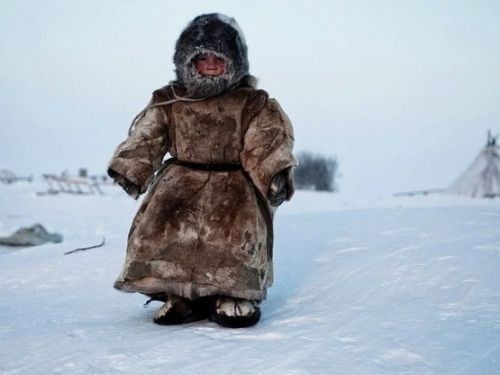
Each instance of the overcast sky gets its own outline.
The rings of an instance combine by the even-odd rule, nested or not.
[[[198,14],[217,11],[235,17],[245,34],[248,43],[251,73],[259,78],[260,85],[280,102],[294,124],[297,151],[309,150],[338,158],[342,177],[338,183],[343,192],[394,192],[447,186],[470,164],[486,140],[486,129],[500,131],[500,1],[424,1],[244,1],[99,1],[0,1],[0,169],[9,168],[20,174],[69,171],[76,173],[78,167],[88,167],[90,173],[103,173],[115,147],[125,136],[131,119],[149,100],[151,92],[174,78],[172,59],[175,41],[186,24]]]

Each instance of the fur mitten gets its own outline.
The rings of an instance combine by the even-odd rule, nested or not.
[[[140,192],[140,188],[136,185],[127,179],[110,168],[109,170],[108,168],[108,175],[126,191],[128,195],[135,199],[139,198]]]

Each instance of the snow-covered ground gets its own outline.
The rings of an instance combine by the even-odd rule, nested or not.
[[[0,248],[0,374],[102,374],[119,373],[142,374],[393,374],[500,374],[500,202],[469,200],[441,196],[363,199],[332,194],[298,192],[292,201],[281,208],[276,217],[275,283],[262,307],[264,317],[256,327],[236,330],[224,329],[207,321],[172,327],[157,326],[150,321],[159,302],[143,308],[144,295],[119,293],[111,287],[124,259],[126,235],[132,218],[139,204],[117,188],[109,187],[105,196],[35,196],[36,185],[19,184],[0,187],[0,236],[10,234],[18,228],[39,222],[48,229],[63,234],[64,243],[19,249]],[[106,237],[106,246],[65,256],[64,251],[100,243]]]

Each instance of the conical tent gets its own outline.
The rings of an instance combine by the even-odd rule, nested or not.
[[[500,148],[497,144],[497,137],[492,136],[488,130],[488,140],[486,145],[476,158],[472,164],[447,190],[450,193],[463,195],[471,197],[484,198],[489,198],[500,197]]]

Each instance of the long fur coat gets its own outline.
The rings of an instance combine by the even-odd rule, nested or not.
[[[249,87],[241,87],[197,102],[178,101],[172,104],[150,108],[136,125],[127,139],[118,146],[109,165],[110,175],[123,177],[139,188],[140,192],[148,191],[134,219],[129,233],[126,260],[121,274],[115,284],[116,289],[147,294],[170,293],[193,299],[209,295],[222,295],[248,299],[263,300],[273,280],[272,249],[273,243],[272,210],[267,199],[272,178],[283,171],[291,181],[291,168],[297,164],[292,152],[294,138],[291,123],[276,100],[269,98],[266,92]],[[151,104],[172,99],[172,86],[167,86],[154,92]],[[167,151],[173,158],[162,163]],[[293,193],[293,188],[288,191],[288,200]]]

